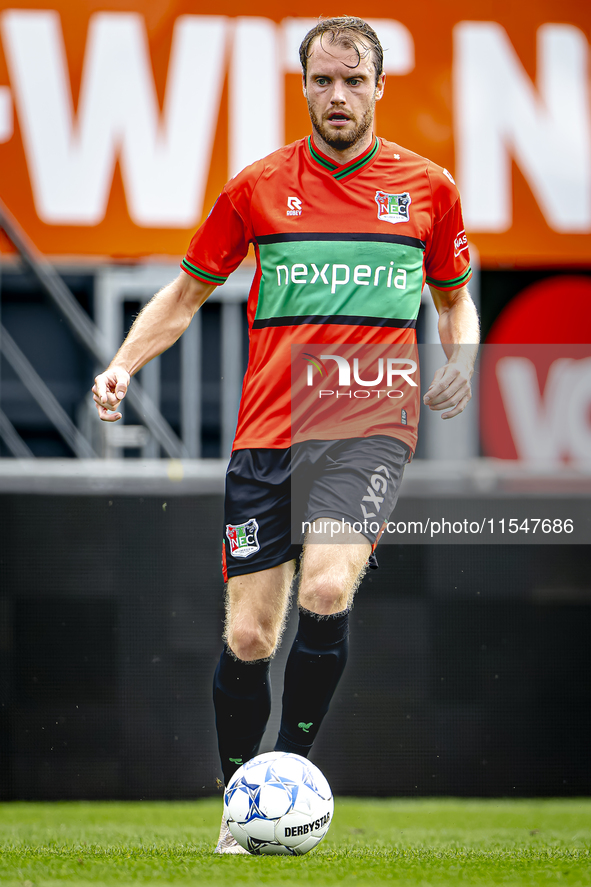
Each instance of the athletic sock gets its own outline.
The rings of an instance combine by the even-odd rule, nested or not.
[[[326,617],[320,617],[301,608],[298,629],[286,666],[284,684],[282,718],[275,750],[296,753],[306,757],[309,753],[346,664],[348,652],[348,610]]]
[[[213,693],[220,758],[226,786],[236,770],[244,763],[257,754],[270,713],[271,699],[269,673],[270,663],[268,659],[247,662],[237,659],[225,645],[214,675]]]

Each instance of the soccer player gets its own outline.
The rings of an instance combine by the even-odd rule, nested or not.
[[[373,484],[375,511],[381,525],[394,507],[404,467],[416,445],[418,407],[392,411],[392,423],[331,435],[304,431],[292,445],[290,415],[290,346],[307,346],[310,360],[315,346],[413,346],[422,289],[426,278],[439,315],[439,334],[448,361],[436,373],[423,401],[448,419],[458,415],[469,401],[479,322],[466,286],[471,274],[458,191],[449,172],[402,147],[377,137],[373,132],[374,110],[384,91],[383,52],[375,31],[359,18],[343,17],[323,20],[306,35],[299,51],[313,134],[252,164],[227,183],[208,217],[192,239],[179,277],[155,296],[141,312],[107,371],[96,377],[93,393],[101,420],[116,421],[132,375],[176,341],[215,286],[222,284],[255,244],[257,267],[248,301],[250,348],[235,439],[226,482],[223,570],[227,583],[225,644],[213,681],[220,758],[226,783],[241,764],[257,754],[270,711],[269,664],[280,640],[294,575],[299,571],[299,626],[285,671],[282,716],[276,749],[308,755],[348,658],[348,613],[356,589],[372,556],[380,531],[356,532],[353,524],[363,518],[362,502],[377,466],[385,471]],[[296,462],[308,479],[304,518],[314,532],[323,518],[349,521],[338,544],[312,544],[312,532],[300,544],[292,541],[290,473]],[[243,853],[223,822],[216,853]]]

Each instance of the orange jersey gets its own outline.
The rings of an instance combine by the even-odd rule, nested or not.
[[[366,152],[346,165],[338,165],[317,150],[310,136],[285,147],[247,167],[226,185],[206,221],[193,237],[181,268],[198,279],[221,285],[246,256],[250,243],[254,244],[257,266],[248,300],[249,356],[233,449],[289,447],[292,442],[292,351],[301,359],[301,346],[313,346],[313,355],[319,355],[323,346],[411,346],[416,343],[416,322],[425,281],[441,289],[461,288],[472,276],[458,191],[449,173],[424,158],[394,144],[377,138]],[[336,438],[390,434],[415,449],[419,411],[418,388],[406,392],[386,421],[381,417],[378,431],[371,422],[334,423],[329,433]],[[313,426],[304,431],[299,423],[298,440],[328,437]]]

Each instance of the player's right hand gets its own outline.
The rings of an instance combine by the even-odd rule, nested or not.
[[[123,417],[122,413],[117,411],[120,404],[126,394],[130,381],[130,374],[121,367],[113,366],[97,376],[92,391],[99,417],[102,421],[113,422]]]

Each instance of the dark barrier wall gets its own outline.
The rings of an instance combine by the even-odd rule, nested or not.
[[[1,799],[103,798],[191,798],[214,793],[218,768],[210,691],[211,676],[220,650],[223,589],[218,565],[222,530],[220,497],[122,498],[4,495],[0,497],[0,793]],[[465,547],[385,545],[379,550],[380,570],[366,576],[353,611],[350,662],[313,756],[338,793],[369,795],[579,795],[591,792],[591,769],[588,764],[591,729],[591,597],[587,547]],[[275,669],[275,702],[281,676]]]

